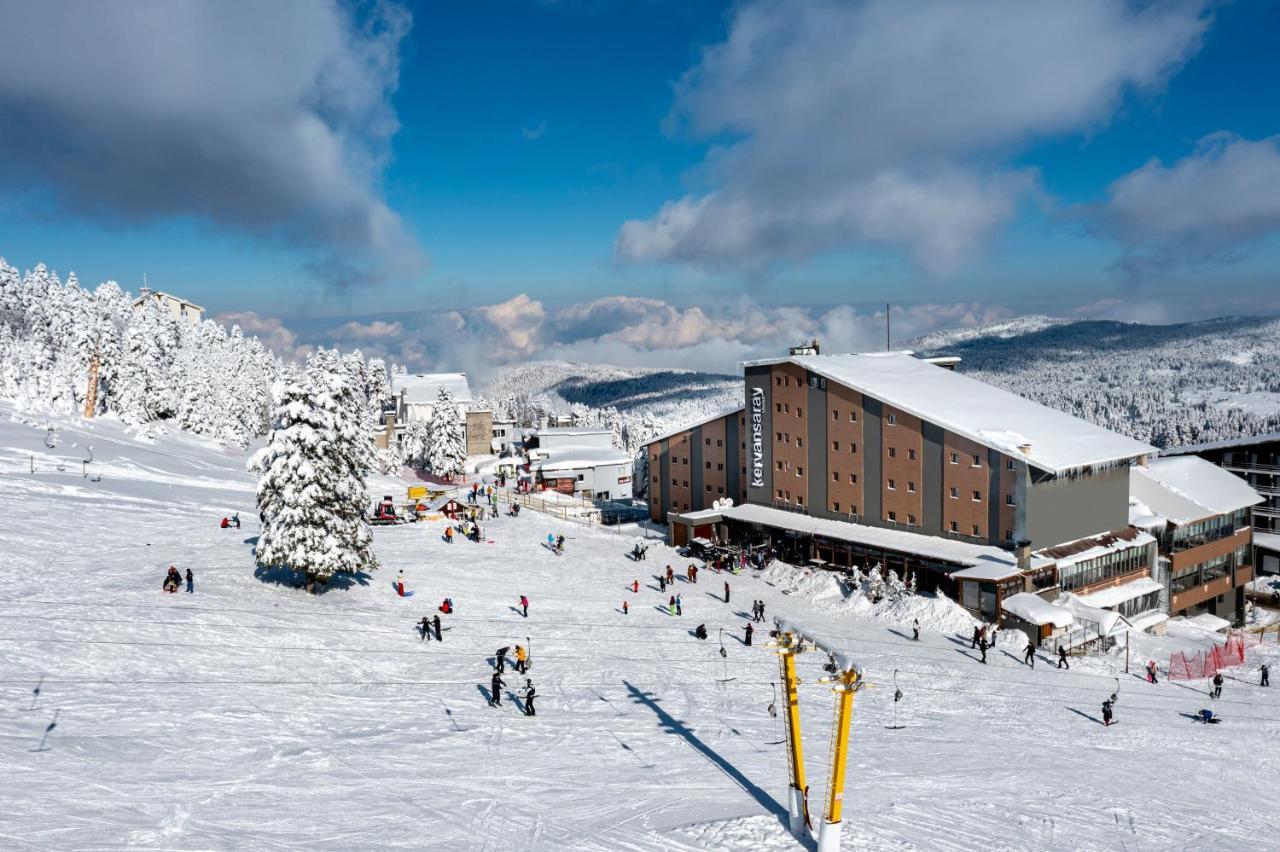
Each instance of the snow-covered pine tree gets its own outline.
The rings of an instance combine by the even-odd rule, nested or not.
[[[254,553],[259,565],[286,567],[304,574],[309,590],[316,581],[326,581],[336,574],[352,573],[377,567],[364,514],[367,497],[362,479],[355,475],[354,453],[339,423],[340,411],[330,376],[317,387],[305,373],[294,369],[278,386],[271,435],[268,444],[251,458],[249,468],[261,474],[257,494],[263,525]]]
[[[428,433],[427,461],[431,469],[436,475],[449,478],[462,473],[466,456],[465,435],[459,416],[458,405],[449,391],[442,386],[432,412]]]
[[[427,421],[413,421],[408,424],[402,437],[401,458],[405,465],[416,470],[425,470],[430,466],[429,457],[430,438],[431,434],[430,425]]]
[[[885,597],[887,589],[881,565],[878,562],[873,568],[869,569],[868,576],[868,585],[867,594],[872,603],[877,603]]]

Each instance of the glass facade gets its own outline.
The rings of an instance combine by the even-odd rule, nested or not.
[[[1248,545],[1241,545],[1232,552],[1174,571],[1171,578],[1171,592],[1176,593],[1203,585],[1226,576],[1231,576],[1237,567],[1249,563]]]
[[[1106,553],[1094,558],[1059,567],[1060,584],[1063,591],[1071,591],[1141,570],[1151,568],[1150,546],[1140,546]]]

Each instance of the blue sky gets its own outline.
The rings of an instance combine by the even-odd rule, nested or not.
[[[222,312],[251,312],[310,326],[318,319],[476,310],[526,294],[549,313],[614,295],[706,309],[745,298],[761,306],[963,302],[1026,311],[1098,313],[1159,321],[1230,312],[1279,312],[1280,208],[1275,135],[1280,133],[1280,3],[1131,4],[975,4],[960,18],[947,5],[750,0],[738,3],[479,0],[395,5],[277,4],[266,21],[255,4],[209,4],[203,20],[170,19],[165,26],[207,43],[208,67],[186,49],[138,45],[138,21],[84,22],[17,3],[8,12],[19,40],[68,45],[59,72],[28,78],[21,53],[0,66],[0,254],[19,267],[43,261],[90,284],[111,278],[135,290],[143,277]],[[1256,188],[1259,199],[1239,201],[1223,187]],[[123,63],[136,66],[116,83],[102,73]],[[326,131],[319,144],[304,126],[318,118]],[[341,163],[324,160],[325,145],[342,151]],[[952,36],[933,45],[919,34]]]

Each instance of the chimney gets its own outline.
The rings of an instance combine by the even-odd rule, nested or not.
[[[1031,541],[1023,539],[1017,541],[1015,545],[1015,554],[1017,562],[1017,567],[1020,572],[1027,572],[1031,566]]]
[[[1029,455],[1033,446],[1029,443],[1023,443],[1016,446],[1019,452],[1024,455]]]

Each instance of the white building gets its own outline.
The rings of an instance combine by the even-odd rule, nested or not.
[[[144,286],[140,292],[140,296],[131,303],[136,308],[149,303],[154,303],[171,314],[174,319],[187,322],[191,324],[198,324],[203,318],[204,308],[180,297],[160,291],[153,291]]]
[[[448,389],[458,407],[460,420],[464,418],[474,399],[465,373],[429,373],[425,374],[400,374],[391,376],[392,390],[397,402],[397,419],[400,424],[431,420],[441,389]]]
[[[630,500],[632,495],[633,460],[626,452],[613,447],[611,430],[580,427],[551,427],[528,431],[525,438],[525,447],[534,481],[551,490],[587,498]]]

